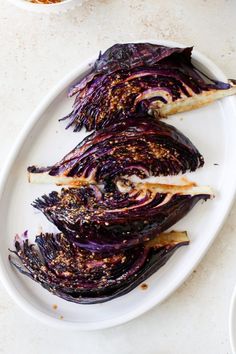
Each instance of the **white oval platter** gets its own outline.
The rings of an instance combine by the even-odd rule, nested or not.
[[[223,224],[233,202],[236,186],[235,166],[236,162],[236,141],[235,137],[236,127],[236,120],[235,97],[229,97],[200,109],[176,115],[168,119],[168,123],[173,124],[189,137],[203,155],[205,159],[205,166],[197,172],[191,173],[190,178],[203,185],[211,185],[215,192],[215,199],[202,204],[200,203],[183,219],[173,229],[187,230],[191,240],[191,244],[178,250],[167,264],[146,281],[149,289],[143,290],[138,287],[126,295],[106,303],[94,305],[79,305],[67,302],[49,293],[38,284],[19,274],[10,266],[8,259],[8,248],[13,248],[14,235],[28,229],[33,237],[41,227],[45,231],[55,231],[55,229],[41,214],[36,212],[30,204],[37,197],[54,189],[53,185],[30,185],[27,180],[26,167],[35,164],[45,166],[54,163],[72,148],[85,136],[85,132],[75,133],[64,129],[66,123],[58,122],[58,118],[62,117],[70,111],[73,99],[67,99],[67,89],[72,84],[88,70],[89,66],[95,59],[94,58],[82,64],[59,83],[38,106],[27,123],[7,160],[1,177],[0,192],[0,222],[1,226],[0,237],[1,246],[0,251],[0,277],[7,290],[14,300],[26,311],[40,320],[50,325],[66,328],[74,328],[82,330],[88,330],[105,328],[124,323],[142,314],[161,302],[177,289],[192,272],[209,248]],[[207,73],[220,80],[225,81],[226,77],[214,63],[198,52],[194,51],[193,56],[195,64]],[[176,42],[149,40],[151,42],[171,46],[184,46]],[[59,307],[54,310],[54,303]]]

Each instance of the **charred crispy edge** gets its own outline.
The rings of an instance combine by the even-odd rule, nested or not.
[[[78,291],[76,298],[60,289],[58,288],[54,288],[42,281],[37,277],[37,273],[27,269],[27,265],[22,258],[21,249],[28,240],[23,241],[23,245],[20,246],[19,242],[15,242],[16,250],[8,250],[18,257],[22,264],[18,264],[9,254],[9,261],[19,272],[39,283],[46,289],[56,295],[68,301],[80,304],[93,304],[105,302],[126,294],[135,288],[165,264],[177,248],[189,244],[189,239],[186,231],[183,232],[173,231],[168,233],[163,233],[159,235],[153,240],[146,243],[146,247],[155,250],[149,261],[139,272],[138,276],[132,277],[130,282],[117,290],[110,294],[108,288],[108,294],[99,295],[94,297],[91,297],[80,295]],[[28,248],[31,252],[35,252],[35,249],[30,244]],[[35,258],[34,254],[32,258]],[[40,251],[38,251],[39,255]]]
[[[44,209],[48,207],[50,207],[56,204],[60,201],[60,198],[58,192],[55,191],[51,192],[50,191],[49,195],[44,194],[41,198],[37,198],[31,205],[37,209],[42,211]]]
[[[219,90],[203,91],[202,93],[189,97],[177,100],[173,102],[165,104],[159,108],[155,108],[155,102],[151,108],[150,106],[150,111],[156,118],[165,117],[178,113],[187,111],[195,109],[202,107],[222,98],[230,96],[236,94],[236,85],[235,80],[229,80],[229,82],[232,86],[231,88],[223,90]]]

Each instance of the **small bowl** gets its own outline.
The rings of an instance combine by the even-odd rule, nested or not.
[[[16,6],[20,8],[34,12],[43,13],[57,13],[64,12],[68,10],[72,9],[76,6],[79,6],[83,4],[86,0],[64,0],[61,2],[53,4],[40,4],[32,3],[26,0],[7,0],[9,1]]]

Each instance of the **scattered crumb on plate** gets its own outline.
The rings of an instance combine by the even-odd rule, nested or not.
[[[146,283],[142,283],[144,284],[140,284],[142,285],[140,286],[142,290],[147,290],[148,289],[148,285]]]

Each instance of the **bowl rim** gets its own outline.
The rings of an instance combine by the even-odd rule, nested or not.
[[[28,10],[33,12],[46,13],[57,11],[60,11],[69,9],[73,6],[78,5],[80,5],[87,0],[62,0],[62,2],[50,4],[42,4],[32,3],[26,0],[8,0],[10,3],[22,9]]]
[[[21,296],[23,295],[18,296],[18,290],[10,282],[5,274],[5,269],[0,258],[0,278],[4,286],[10,295],[19,306],[27,313],[44,323],[55,328],[86,330],[95,330],[107,328],[119,325],[132,320],[152,309],[156,304],[155,299],[146,303],[129,313],[113,319],[87,323],[80,323],[63,320],[62,322],[58,319],[50,316],[37,309]],[[28,120],[11,151],[3,167],[0,182],[0,199],[11,167],[16,155],[30,131],[44,111],[57,96],[61,89],[61,87],[67,85],[73,81],[79,74],[84,72],[88,67],[90,63],[93,63],[97,56],[95,57],[89,58],[84,61],[68,74],[53,87],[42,101],[37,106],[37,107]],[[204,55],[195,50],[193,52],[193,59],[203,63],[206,67],[210,67],[219,78],[219,79],[226,80],[225,76],[218,66]],[[211,245],[222,226],[229,212],[234,200],[234,194],[230,199],[225,216],[217,226],[215,232],[215,236],[195,263],[194,267],[199,263]],[[155,39],[132,40],[132,43],[144,42],[148,42],[172,47],[176,46],[181,47],[186,47],[186,45],[174,41]],[[176,282],[176,284],[172,289],[170,295],[182,284],[192,272],[194,268],[190,266],[188,270],[180,282]],[[159,304],[167,298],[168,294],[164,294]],[[126,43],[129,41],[122,41],[122,43]]]

